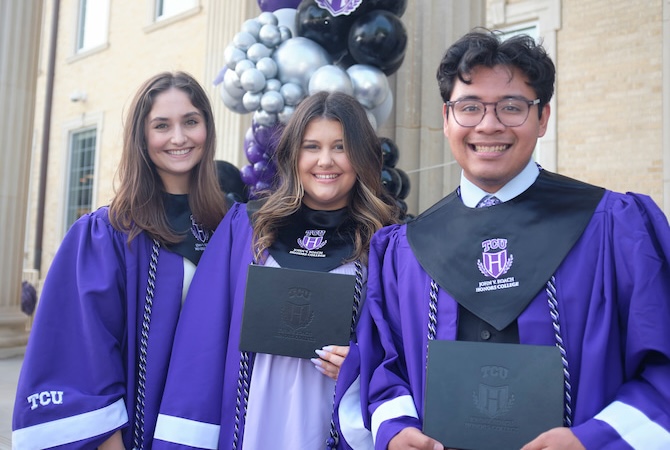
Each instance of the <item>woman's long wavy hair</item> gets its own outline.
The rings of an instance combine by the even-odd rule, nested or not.
[[[383,159],[380,141],[371,125],[363,107],[355,98],[340,92],[318,92],[304,99],[297,107],[283,131],[274,156],[277,167],[276,187],[253,217],[253,250],[256,261],[264,261],[264,253],[276,239],[278,229],[286,218],[297,212],[302,203],[304,188],[300,180],[298,165],[305,131],[310,121],[321,118],[339,121],[342,126],[345,152],[356,174],[356,181],[349,196],[348,211],[355,224],[354,251],[348,261],[359,259],[363,264],[367,263],[369,244],[373,234],[382,227],[398,221],[399,213],[394,201],[385,190],[381,181]]]
[[[117,230],[128,233],[128,244],[143,231],[164,244],[172,244],[180,242],[184,237],[170,228],[164,205],[164,185],[148,153],[144,125],[158,95],[172,88],[179,89],[188,95],[193,106],[199,110],[204,118],[207,132],[201,161],[191,171],[188,200],[190,208],[195,221],[207,229],[214,230],[222,219],[226,211],[224,196],[219,187],[214,161],[216,137],[211,106],[207,95],[200,85],[190,74],[183,72],[162,72],[144,82],[133,98],[124,127],[122,158],[117,171],[118,185],[115,196],[109,207],[109,217],[112,224]]]

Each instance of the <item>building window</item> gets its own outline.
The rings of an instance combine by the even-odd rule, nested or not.
[[[109,0],[79,0],[79,9],[77,25],[77,33],[76,52],[79,53],[99,47],[106,44],[108,31]]]
[[[71,134],[70,145],[70,152],[69,177],[67,187],[67,208],[65,216],[66,220],[65,226],[67,230],[80,216],[89,213],[92,209],[96,145],[97,133],[96,128],[83,131],[75,132]]]
[[[177,15],[197,7],[198,5],[198,0],[156,0],[155,7],[155,21],[163,20]]]

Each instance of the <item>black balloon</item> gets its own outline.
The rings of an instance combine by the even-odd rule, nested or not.
[[[397,196],[398,199],[404,199],[408,196],[410,189],[411,185],[409,177],[407,173],[401,169],[396,168],[396,170],[400,176],[401,182],[401,188]]]
[[[383,186],[388,190],[386,191],[396,199],[401,189],[401,179],[399,174],[395,168],[391,167],[383,167],[381,173],[381,179]]]
[[[364,0],[352,15],[361,15],[373,10],[385,10],[390,12],[399,17],[403,15],[407,8],[408,4],[408,0]]]
[[[330,12],[318,6],[314,0],[303,0],[298,7],[296,11],[295,27],[297,35],[307,38],[321,45],[335,60],[342,56],[347,50],[347,42],[349,29],[354,19],[349,16],[332,16]]]
[[[382,151],[383,161],[383,165],[390,167],[395,167],[399,159],[399,150],[396,144],[390,139],[386,137],[380,137],[380,143]]]
[[[401,20],[391,12],[383,10],[374,10],[357,18],[350,27],[348,38],[348,50],[354,60],[361,64],[373,65],[389,76],[398,70],[404,59],[407,43],[407,32]]]

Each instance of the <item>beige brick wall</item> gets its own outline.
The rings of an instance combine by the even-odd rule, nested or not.
[[[647,0],[635,2],[624,0],[562,0],[562,29],[558,32],[557,83],[558,144],[558,169],[562,173],[618,191],[635,191],[651,195],[660,206],[663,202],[662,99],[662,2]]]

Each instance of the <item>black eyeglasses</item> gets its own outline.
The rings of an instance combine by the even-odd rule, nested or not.
[[[460,126],[467,127],[476,127],[484,118],[489,104],[494,106],[495,114],[499,122],[505,126],[510,127],[517,127],[523,125],[528,117],[531,106],[540,103],[540,99],[529,100],[513,98],[509,98],[493,102],[483,102],[476,100],[469,100],[447,101],[446,105],[452,109],[454,119]]]

